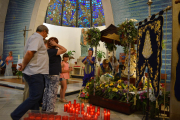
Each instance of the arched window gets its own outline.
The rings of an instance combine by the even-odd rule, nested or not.
[[[45,19],[45,23],[49,23],[50,24],[63,26],[76,27],[89,27],[93,26],[95,27],[100,26],[104,26],[105,24],[104,12],[103,9],[101,0],[51,0],[48,6],[46,15]]]

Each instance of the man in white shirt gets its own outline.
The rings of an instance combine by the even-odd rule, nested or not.
[[[23,72],[23,75],[25,79],[29,86],[29,98],[28,98],[14,110],[11,114],[12,119],[14,120],[18,120],[29,110],[39,110],[39,100],[42,98],[44,89],[44,76],[45,74],[49,74],[49,58],[48,56],[46,47],[45,47],[43,39],[45,39],[47,36],[49,30],[48,29],[45,25],[41,25],[37,27],[36,33],[35,33],[28,38],[24,50],[25,55],[22,64],[19,64],[20,68],[18,69]]]

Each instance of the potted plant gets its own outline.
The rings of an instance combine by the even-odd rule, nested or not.
[[[105,57],[105,52],[104,52],[100,50],[98,50],[97,52],[97,56],[99,63],[103,57],[104,59]]]
[[[69,56],[69,60],[72,59],[74,59],[73,55],[75,54],[72,54],[76,52],[74,51],[68,51],[67,53]]]
[[[19,80],[19,76],[22,76],[22,71],[17,71],[16,74],[18,77]]]

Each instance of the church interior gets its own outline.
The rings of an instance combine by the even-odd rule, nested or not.
[[[36,70],[30,76],[41,74],[41,69],[36,69],[42,64],[47,61],[48,76],[55,77],[56,75],[51,75],[53,62],[57,61],[51,59],[50,46],[54,45],[57,51],[65,49],[66,51],[57,55],[61,60],[59,69],[54,63],[54,71],[61,69],[58,75],[58,84],[54,99],[54,110],[50,112],[42,109],[44,96],[40,101],[38,111],[32,108],[25,111],[19,120],[180,120],[180,114],[179,110],[180,104],[180,74],[178,74],[180,70],[179,54],[180,50],[180,0],[0,0],[0,82],[0,119],[5,120],[17,120],[12,115],[17,107],[31,97],[32,93],[30,82],[26,81],[27,76],[25,71],[32,68]],[[32,59],[30,59],[24,69],[20,70],[25,62],[27,53],[26,49],[31,45],[31,40],[35,34],[39,35],[38,29],[42,26],[46,27],[45,33],[41,34],[42,44],[45,53],[41,54],[40,47],[33,54]],[[46,92],[47,82],[43,73],[44,77],[43,91],[42,95]],[[42,58],[34,59],[40,54],[49,56],[46,60]],[[65,97],[62,99],[62,91],[65,85],[68,88],[64,91]],[[35,41],[33,47],[37,47],[40,43]],[[33,62],[39,63],[36,65],[31,63]],[[42,34],[46,34],[45,38]]]

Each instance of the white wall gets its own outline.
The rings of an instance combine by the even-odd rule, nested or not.
[[[77,52],[74,55],[75,59],[70,61],[73,63],[81,56],[81,50],[80,41],[81,29],[83,28],[68,27],[58,26],[45,23],[43,24],[47,26],[49,30],[49,34],[47,38],[46,39],[50,38],[51,37],[57,37],[59,41],[59,44],[63,46],[69,51],[71,50],[71,51],[75,50]],[[106,48],[104,47],[104,43],[102,42],[100,42],[100,47],[99,45],[98,50],[103,50],[106,54]],[[100,26],[102,27],[97,27],[101,30],[105,29],[105,26]]]

